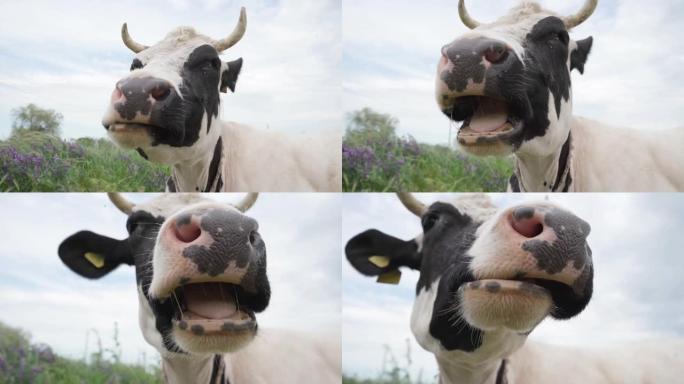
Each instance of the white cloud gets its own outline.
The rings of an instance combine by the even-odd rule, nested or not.
[[[114,322],[118,323],[124,361],[137,362],[143,353],[154,362],[159,354],[143,340],[137,321],[138,302],[133,268],[122,267],[99,280],[88,280],[76,275],[63,265],[57,255],[57,247],[63,239],[77,231],[86,229],[115,238],[125,238],[125,216],[111,205],[104,194],[71,194],[0,194],[0,209],[9,225],[3,227],[5,241],[0,248],[0,257],[3,267],[0,273],[0,301],[4,302],[0,320],[7,324],[29,331],[35,340],[48,343],[59,352],[77,358],[83,357],[87,333],[93,328],[102,336],[104,347],[111,347]],[[266,243],[268,258],[268,274],[272,290],[270,306],[258,317],[261,327],[284,329],[317,330],[339,333],[341,317],[341,264],[338,253],[340,248],[340,196],[336,194],[262,194],[248,214],[259,221],[260,231]],[[131,201],[142,202],[151,199],[153,194],[126,194]],[[214,200],[234,202],[240,195],[213,195]],[[91,334],[90,351],[96,345]]]
[[[211,0],[200,2],[175,1],[170,4],[158,1],[91,2],[72,0],[57,3],[43,0],[0,3],[0,119],[0,138],[8,135],[11,121],[10,110],[30,102],[59,111],[64,114],[63,137],[102,137],[106,134],[100,122],[115,82],[127,73],[133,55],[120,40],[121,23],[128,22],[129,30],[136,40],[150,44],[160,40],[172,29],[180,25],[194,25],[199,32],[214,37],[226,35],[234,28],[240,5],[247,7],[248,29],[242,41],[223,55],[224,61],[243,57],[245,62],[236,93],[222,96],[223,118],[258,127],[295,133],[331,129],[341,129],[339,60],[341,50],[339,1],[284,1],[278,2],[255,0],[246,2]]]
[[[586,310],[576,318],[566,321],[545,320],[531,335],[530,339],[559,345],[602,346],[621,341],[684,335],[681,292],[684,286],[679,275],[684,268],[684,260],[680,256],[684,240],[679,234],[684,221],[684,197],[679,194],[551,194],[549,199],[567,208],[590,223],[592,231],[588,239],[595,265],[594,296]],[[373,279],[361,276],[346,263],[343,269],[343,368],[346,373],[372,377],[380,371],[384,350],[382,345],[389,345],[399,358],[405,349],[405,340],[410,339],[413,360],[412,375],[422,371],[424,379],[431,379],[436,372],[436,364],[431,354],[421,349],[414,340],[408,326],[418,272],[404,271],[399,286],[378,285]],[[342,236],[344,242],[363,231],[373,227],[404,240],[414,237],[421,231],[418,219],[404,208],[393,194],[345,194],[343,198],[344,210]],[[497,206],[508,206],[527,201],[539,201],[545,199],[545,194],[491,194]],[[416,194],[423,201],[448,200],[451,195]]]
[[[456,0],[433,0],[420,2],[420,6],[411,1],[392,2],[391,6],[380,0],[344,0],[343,27],[344,54],[342,65],[344,74],[343,91],[343,109],[348,112],[367,106],[400,119],[400,133],[409,133],[422,142],[444,143],[448,141],[450,124],[438,109],[434,97],[434,75],[441,47],[466,31],[459,19]],[[573,73],[574,110],[576,114],[616,125],[651,130],[681,126],[680,107],[684,101],[684,89],[678,86],[684,79],[680,70],[684,62],[684,41],[679,38],[684,10],[682,3],[672,0],[659,0],[646,4],[638,0],[625,0],[617,2],[601,2],[595,14],[571,34],[575,40],[594,35],[594,46],[586,66],[585,74]],[[471,15],[485,22],[494,20],[516,1],[468,1],[467,5]],[[568,14],[579,8],[583,1],[541,0],[544,6],[561,14]]]

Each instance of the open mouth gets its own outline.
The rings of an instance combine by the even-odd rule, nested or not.
[[[513,138],[521,132],[523,127],[523,121],[512,110],[509,104],[503,100],[486,96],[464,96],[456,99],[452,108],[447,114],[452,120],[463,121],[457,136],[459,143],[466,146],[479,145],[503,141]]]
[[[209,282],[205,283],[193,283],[180,286],[173,290],[172,298],[175,302],[173,320],[174,325],[179,329],[197,335],[236,333],[255,331],[257,324],[254,310],[249,305],[249,297],[239,285],[221,282]]]

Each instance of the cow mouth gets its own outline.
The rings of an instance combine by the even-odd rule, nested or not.
[[[510,105],[507,101],[489,96],[463,96],[455,99],[450,109],[443,111],[451,120],[463,122],[457,134],[457,141],[464,146],[477,146],[509,141],[522,133],[523,127],[523,119],[514,112],[515,108]]]
[[[553,303],[551,314],[554,318],[557,313],[564,313],[567,308],[578,301],[578,295],[571,286],[558,281],[539,278],[526,278],[503,279],[495,279],[497,278],[470,281],[462,284],[460,289],[483,289],[492,294],[508,294],[512,293],[525,295],[538,296],[549,295]]]
[[[142,130],[150,131],[156,129],[161,129],[161,127],[156,125],[140,123],[117,122],[104,127],[110,132],[115,133],[121,133],[134,132]]]
[[[182,331],[189,332],[195,335],[230,334],[255,331],[257,326],[255,312],[250,305],[250,295],[239,285],[221,282],[207,282],[182,285],[173,290],[172,299],[174,303],[173,324]]]

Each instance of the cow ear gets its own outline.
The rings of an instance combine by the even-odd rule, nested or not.
[[[404,241],[400,239],[390,236],[375,229],[371,229],[357,235],[348,241],[345,248],[346,257],[354,268],[363,275],[372,276],[385,275],[390,274],[395,271],[400,267],[407,267],[419,271],[422,257],[418,249],[418,245],[415,240]]]
[[[109,273],[121,264],[134,265],[134,260],[127,239],[123,240],[118,240],[107,237],[88,231],[81,231],[65,239],[60,245],[58,250],[58,254],[63,263],[76,273],[86,278],[95,279],[99,278]]]
[[[577,69],[582,75],[584,71],[584,66],[592,47],[593,39],[590,35],[590,37],[580,40],[576,41],[577,46],[578,47],[571,52],[570,63],[570,69]]]
[[[220,88],[220,92],[226,93],[229,88],[231,92],[235,92],[236,83],[244,60],[240,58],[234,61],[226,62],[226,66],[223,70],[221,75]]]

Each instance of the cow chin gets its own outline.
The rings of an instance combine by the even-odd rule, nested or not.
[[[518,281],[487,279],[462,284],[457,293],[460,297],[462,316],[473,327],[486,331],[491,331],[505,329],[519,333],[527,333],[533,330],[544,318],[550,314],[553,304],[552,296],[547,290],[537,285],[528,282]]]
[[[118,145],[123,148],[130,149],[134,149],[151,146],[153,142],[153,138],[150,132],[150,126],[142,124],[128,124],[119,123],[110,125],[107,131],[109,137]]]

